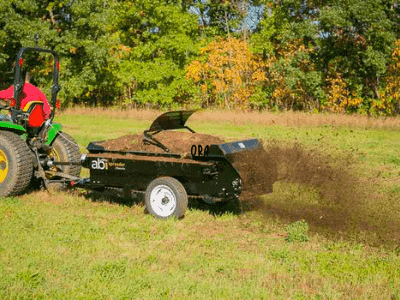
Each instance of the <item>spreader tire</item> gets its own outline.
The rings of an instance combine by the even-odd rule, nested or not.
[[[68,162],[80,163],[80,154],[79,147],[71,136],[63,132],[62,132],[57,135],[52,145],[53,148],[50,154],[54,159],[55,161]],[[81,171],[81,165],[70,165],[66,166],[57,166],[61,169],[63,173],[74,176],[79,176]]]
[[[25,142],[16,134],[12,132],[0,131],[0,197],[17,195],[23,192],[27,187],[31,181],[33,170],[33,166],[32,153]]]
[[[183,186],[179,181],[174,178],[170,177],[161,177],[152,181],[148,186],[146,190],[145,197],[145,202],[146,210],[152,215],[157,218],[166,219],[174,216],[178,218],[182,218],[186,211],[188,203],[188,199],[186,191]]]

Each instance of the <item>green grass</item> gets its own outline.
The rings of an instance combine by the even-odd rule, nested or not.
[[[227,214],[215,218],[204,212],[195,210],[188,212],[184,220],[159,221],[143,213],[143,206],[130,207],[106,202],[90,202],[78,194],[58,194],[50,196],[43,192],[37,192],[23,197],[3,200],[0,209],[1,218],[0,298],[61,298],[65,299],[124,298],[190,298],[194,299],[237,298],[327,298],[331,299],[352,297],[389,298],[398,292],[399,277],[398,266],[400,259],[396,254],[354,243],[330,241],[316,234],[308,242],[300,243],[285,242],[283,226],[280,222],[263,222],[255,212],[239,217]]]
[[[302,144],[305,152],[316,151],[329,158],[333,167],[345,167],[358,177],[355,188],[367,191],[367,197],[362,200],[357,212],[349,216],[365,216],[365,220],[376,219],[367,230],[355,230],[351,227],[334,227],[341,224],[314,223],[313,212],[321,213],[323,221],[336,207],[322,203],[319,187],[290,182],[281,181],[274,184],[274,193],[259,198],[262,208],[237,215],[228,212],[219,216],[215,216],[200,208],[188,210],[184,219],[159,221],[144,213],[144,206],[126,202],[116,202],[112,199],[92,197],[83,191],[50,194],[40,191],[18,197],[2,199],[0,203],[0,298],[13,299],[162,299],[349,299],[400,299],[400,282],[398,240],[390,240],[390,230],[379,230],[393,221],[395,230],[400,218],[400,190],[399,186],[400,166],[398,159],[400,134],[394,129],[329,126],[237,125],[227,122],[223,124],[207,121],[190,122],[190,126],[197,131],[237,139],[253,136],[268,141],[273,140],[280,145],[292,145],[294,141]],[[58,120],[64,124],[65,131],[72,135],[83,147],[90,141],[113,138],[126,134],[142,132],[152,122],[109,117],[105,115],[93,116],[62,115]]]

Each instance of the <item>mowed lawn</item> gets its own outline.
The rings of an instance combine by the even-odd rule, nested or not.
[[[228,140],[256,137],[263,140],[267,149],[273,149],[279,164],[280,180],[274,184],[274,193],[260,197],[245,205],[243,214],[238,214],[228,208],[224,214],[213,214],[211,207],[193,205],[182,220],[158,220],[144,213],[144,206],[129,200],[93,194],[81,190],[49,193],[42,191],[0,200],[0,299],[159,299],[163,298],[188,299],[400,299],[400,250],[400,119],[369,119],[364,117],[297,114],[199,112],[188,123],[195,131],[220,136]],[[111,111],[78,109],[68,111],[56,118],[83,148],[91,141],[103,140],[141,132],[149,127],[159,111]],[[296,177],[299,170],[322,177],[308,180]],[[295,224],[308,224],[308,230]],[[85,169],[81,176],[89,176]]]

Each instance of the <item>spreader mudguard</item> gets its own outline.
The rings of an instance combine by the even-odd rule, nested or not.
[[[216,145],[211,145],[210,147],[209,156],[220,156],[229,157],[230,154],[232,154],[244,151],[250,151],[262,148],[264,148],[258,139],[249,139],[247,140],[237,141],[229,143],[227,143]]]

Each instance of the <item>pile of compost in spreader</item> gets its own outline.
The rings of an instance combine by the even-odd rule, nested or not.
[[[276,166],[269,153],[262,148],[254,150],[248,150],[232,154],[228,156],[233,166],[239,171],[243,186],[243,190],[242,197],[249,195],[264,194],[272,192],[272,186],[277,177]],[[166,146],[170,150],[169,153],[175,153],[182,154],[183,158],[191,157],[191,146],[201,145],[204,149],[206,145],[219,144],[227,143],[222,139],[215,136],[205,134],[197,133],[174,131],[163,131],[153,136],[160,142]],[[127,135],[119,138],[97,143],[96,144],[103,147],[107,150],[130,151],[141,151],[163,153],[164,150],[156,146],[143,143],[143,135],[140,134],[136,135]],[[150,159],[158,160],[162,158],[154,157],[147,157]]]
[[[153,136],[154,138],[162,143],[170,150],[169,153],[190,154],[192,145],[203,145],[203,150],[206,145],[226,143],[225,141],[217,137],[209,135],[198,133],[171,131],[163,131]],[[161,153],[165,151],[159,147],[153,145],[143,144],[143,134],[139,134],[135,135],[131,135],[123,136],[119,138],[106,141],[97,144],[108,150],[131,151],[143,151]]]

